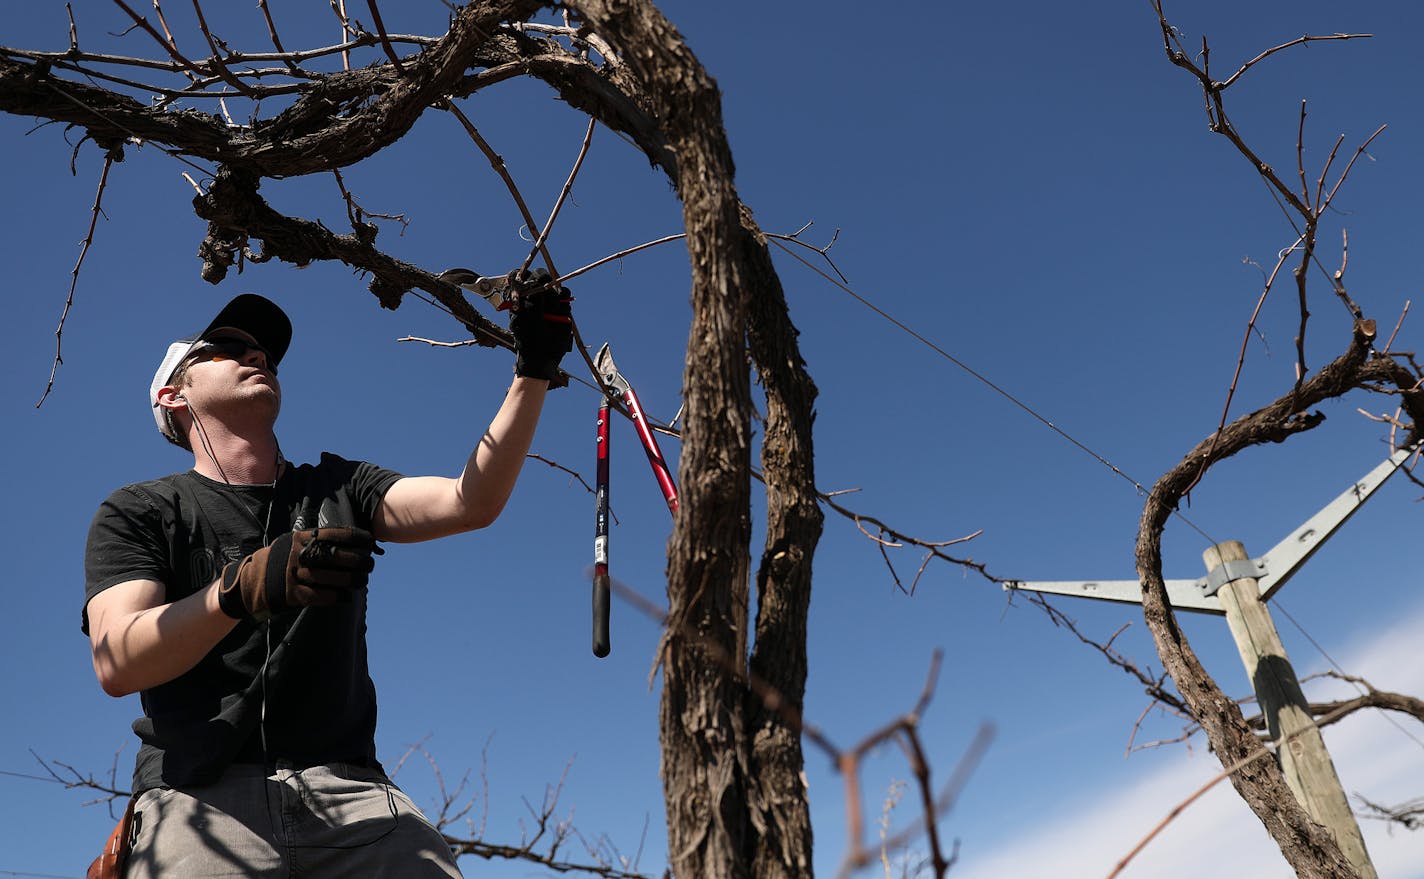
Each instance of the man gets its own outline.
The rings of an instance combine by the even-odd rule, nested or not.
[[[516,340],[516,376],[504,402],[458,478],[412,477],[324,453],[316,465],[285,462],[273,431],[282,397],[276,371],[292,337],[291,322],[276,304],[252,293],[236,297],[197,335],[171,344],[150,387],[150,403],[161,434],[193,454],[193,470],[120,488],[101,505],[88,534],[84,620],[97,678],[110,696],[141,693],[143,715],[133,725],[142,743],[136,761],[128,878],[235,876],[460,876],[441,835],[384,774],[374,751],[376,703],[364,641],[367,579],[380,541],[415,542],[472,530],[494,522],[511,493],[561,358],[572,347],[567,291],[546,286],[521,295],[510,324]]]

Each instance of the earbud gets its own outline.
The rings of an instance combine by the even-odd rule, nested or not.
[[[174,400],[181,400],[187,403],[186,398],[183,394],[179,393],[174,395]]]

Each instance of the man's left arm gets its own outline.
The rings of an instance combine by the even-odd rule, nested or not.
[[[374,515],[373,530],[378,541],[416,542],[482,528],[495,521],[510,496],[532,442],[549,381],[517,376],[493,421],[472,452],[459,478],[431,476],[403,477],[389,488]]]
[[[372,528],[378,541],[417,542],[486,527],[495,521],[511,494],[533,439],[546,394],[552,383],[566,384],[558,366],[563,356],[572,349],[571,296],[567,288],[549,286],[549,275],[541,270],[531,275],[529,292],[520,294],[509,325],[515,342],[515,379],[498,413],[470,455],[462,474],[456,479],[440,477],[404,477],[392,485],[377,508]]]

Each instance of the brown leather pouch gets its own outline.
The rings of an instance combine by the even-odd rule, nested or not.
[[[135,797],[131,798],[120,821],[105,843],[102,854],[92,862],[86,873],[86,879],[123,879],[130,849]]]

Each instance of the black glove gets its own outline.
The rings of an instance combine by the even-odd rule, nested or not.
[[[339,527],[297,531],[280,536],[269,545],[238,561],[230,563],[223,568],[219,598],[221,610],[230,617],[260,622],[287,611],[308,606],[328,606],[341,601],[351,601],[352,591],[365,587],[374,564],[373,553],[382,553],[371,534],[358,528]]]
[[[551,388],[566,386],[568,379],[559,370],[560,360],[572,349],[571,294],[567,288],[548,286],[551,279],[547,271],[540,269],[531,274],[517,295],[509,327],[515,338],[516,363],[514,372],[519,376],[549,380]]]

